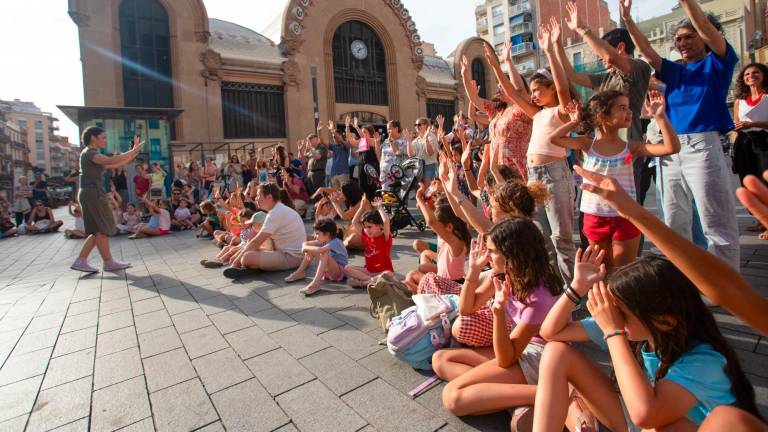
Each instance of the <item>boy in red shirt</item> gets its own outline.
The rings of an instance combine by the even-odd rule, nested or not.
[[[365,202],[360,207],[351,222],[361,234],[364,246],[365,266],[361,267],[348,265],[345,269],[349,286],[357,288],[365,288],[372,279],[385,272],[394,272],[390,254],[393,240],[390,230],[390,221],[383,207],[383,202],[381,198],[376,198],[372,204],[374,209],[363,213],[367,207]],[[362,200],[367,202],[367,197],[363,196]]]

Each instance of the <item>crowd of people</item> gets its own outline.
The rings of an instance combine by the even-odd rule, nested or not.
[[[451,335],[457,346],[436,351],[430,363],[438,376],[448,382],[442,393],[443,406],[456,415],[477,415],[533,405],[532,427],[534,431],[597,430],[598,422],[611,430],[722,430],[768,430],[755,404],[755,393],[733,349],[721,333],[708,306],[718,303],[764,334],[768,333],[767,302],[741,277],[736,195],[757,220],[753,228],[768,238],[768,101],[765,97],[768,67],[751,63],[738,72],[733,118],[725,102],[738,58],[715,19],[692,0],[679,1],[688,18],[671,30],[682,61],[673,62],[658,55],[630,16],[631,0],[620,0],[625,27],[599,37],[581,23],[576,2],[567,3],[565,25],[582,37],[608,68],[597,75],[577,72],[566,57],[561,38],[561,23],[554,19],[540,25],[537,39],[550,64],[526,80],[518,74],[507,43],[500,59],[489,46],[484,53],[500,87],[485,100],[462,58],[461,78],[470,100],[466,115],[458,113],[449,132],[444,130],[445,118],[416,118],[412,132],[393,119],[383,132],[348,117],[342,128],[329,121],[298,143],[296,155],[278,145],[268,160],[251,151],[243,164],[235,154],[220,169],[212,158],[177,166],[170,197],[151,190],[164,184],[166,173],[159,165],[136,164],[135,197],[128,197],[124,166],[132,161],[142,144],[136,139],[130,152],[108,158],[98,153],[104,142],[104,131],[92,127],[84,133],[79,202],[69,205],[76,222],[64,235],[87,239],[73,269],[92,272],[87,255],[97,245],[109,271],[129,267],[112,259],[105,236],[123,233],[133,239],[192,229],[221,248],[215,256],[202,257],[200,264],[234,279],[264,271],[291,271],[285,282],[311,281],[298,291],[309,297],[322,290],[324,281],[345,282],[354,288],[365,288],[380,275],[393,275],[391,214],[385,197],[399,187],[396,168],[411,158],[421,166],[416,204],[437,242],[414,241],[420,264],[414,269],[396,269],[413,294],[459,295],[459,315],[452,324]],[[572,344],[591,341],[610,354],[613,378]],[[36,203],[24,221],[31,231],[44,219],[48,230],[59,229],[50,209]],[[657,185],[661,221],[642,207],[652,175]],[[732,130],[736,135],[732,162],[722,148],[723,136]],[[7,202],[1,217],[4,237],[13,229]],[[572,84],[593,88],[594,95],[580,102]],[[650,240],[661,254],[640,255],[643,239]],[[108,193],[98,182],[104,169],[113,169]],[[590,317],[572,322],[573,310],[586,307]],[[573,243],[574,224],[582,237],[581,248]],[[735,194],[731,168],[743,184]],[[362,251],[362,263],[353,261],[352,251]],[[313,235],[307,235],[305,221],[312,221]]]

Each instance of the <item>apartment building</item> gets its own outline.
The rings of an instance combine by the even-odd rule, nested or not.
[[[51,171],[51,156],[50,152],[51,144],[59,141],[56,133],[59,129],[57,124],[58,120],[50,113],[44,112],[32,102],[27,102],[16,99],[12,101],[0,100],[0,110],[5,112],[6,120],[18,125],[20,129],[26,130],[28,147],[30,152],[30,164],[50,175]]]

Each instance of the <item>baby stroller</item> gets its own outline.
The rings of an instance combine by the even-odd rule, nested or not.
[[[381,195],[384,202],[384,206],[390,218],[390,230],[395,238],[399,231],[409,226],[414,226],[420,231],[424,231],[426,227],[424,221],[416,220],[410,212],[408,208],[408,202],[410,194],[415,188],[418,183],[424,164],[422,160],[417,158],[410,158],[399,164],[393,165],[388,176],[388,180],[394,180],[389,186],[389,190],[378,190],[376,193]],[[379,176],[376,168],[369,164],[365,164],[364,168],[370,177],[378,180]]]

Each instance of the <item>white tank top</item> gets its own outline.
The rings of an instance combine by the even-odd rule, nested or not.
[[[768,121],[768,95],[763,95],[757,105],[750,107],[744,99],[738,99],[739,109],[739,117],[738,121]],[[750,128],[743,131],[756,131],[763,130],[762,128]]]
[[[531,139],[527,151],[527,156],[536,155],[543,155],[566,158],[566,150],[551,143],[549,138],[552,132],[564,125],[563,121],[560,119],[558,106],[557,107],[546,108],[536,113],[533,119]]]
[[[597,153],[594,149],[594,141],[588,152],[582,165],[582,167],[586,170],[595,172],[616,178],[622,187],[634,200],[636,193],[633,170],[633,164],[632,155],[627,144],[623,150],[616,155],[608,156]],[[583,192],[580,210],[584,213],[596,216],[613,217],[619,216],[618,212],[611,207],[604,199],[597,195],[585,190]],[[590,183],[585,177],[584,183]]]

